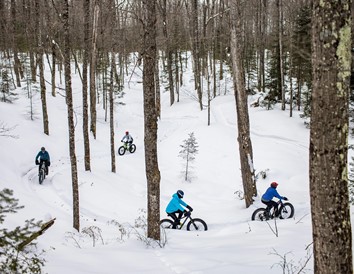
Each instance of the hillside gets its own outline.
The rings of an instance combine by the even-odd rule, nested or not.
[[[309,133],[296,111],[291,119],[288,111],[282,112],[277,106],[271,112],[261,108],[249,108],[255,168],[258,172],[269,169],[267,178],[258,180],[258,193],[262,194],[272,181],[278,181],[278,193],[288,197],[295,207],[295,216],[291,219],[277,221],[278,237],[272,232],[273,222],[251,222],[251,214],[256,208],[262,206],[258,198],[250,208],[246,209],[244,202],[237,195],[242,188],[237,138],[237,124],[234,97],[231,83],[227,88],[228,92],[215,98],[211,104],[211,125],[207,127],[207,111],[200,111],[194,97],[190,71],[186,71],[179,102],[170,107],[168,93],[162,91],[162,114],[158,126],[158,157],[161,176],[161,218],[165,217],[165,208],[172,194],[178,189],[183,189],[185,193],[184,200],[194,208],[193,216],[202,218],[208,223],[208,232],[167,231],[167,245],[163,248],[147,247],[132,231],[129,235],[119,232],[118,227],[108,223],[114,220],[124,227],[126,234],[138,218],[143,216],[142,209],[146,209],[146,185],[144,155],[143,98],[141,76],[135,73],[125,87],[124,105],[115,105],[115,146],[117,150],[124,132],[129,129],[138,148],[135,153],[117,157],[117,174],[110,173],[109,123],[104,120],[104,110],[98,104],[97,140],[91,139],[92,172],[84,172],[83,155],[81,83],[78,74],[73,74],[73,86],[76,123],[76,146],[79,174],[81,229],[94,226],[100,228],[103,243],[99,240],[93,248],[91,239],[78,235],[72,227],[72,196],[67,123],[67,111],[64,96],[52,97],[47,86],[50,136],[42,133],[41,109],[39,93],[34,97],[37,119],[30,121],[28,113],[29,102],[23,89],[17,89],[21,97],[12,104],[1,103],[0,112],[1,120],[9,126],[17,126],[12,132],[18,139],[1,137],[0,154],[0,187],[13,189],[15,196],[25,208],[7,219],[6,226],[11,227],[23,224],[25,219],[49,220],[56,217],[55,225],[38,239],[39,248],[47,251],[45,257],[47,261],[44,271],[49,274],[126,273],[151,273],[155,274],[176,273],[203,273],[207,274],[224,273],[284,273],[277,264],[283,262],[279,255],[286,255],[289,262],[296,266],[305,259],[307,252],[306,248],[312,241],[309,195],[308,162],[308,145]],[[182,142],[194,131],[199,147],[194,164],[192,183],[184,182],[181,173],[183,168],[181,159],[178,155]],[[41,146],[45,146],[52,158],[49,175],[42,185],[38,185],[37,168],[34,164],[34,158]],[[309,264],[307,274],[312,272],[312,259]]]

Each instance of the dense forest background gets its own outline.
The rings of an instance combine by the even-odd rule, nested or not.
[[[285,104],[303,109],[305,117],[309,115],[309,106],[311,87],[311,1],[251,0],[242,2],[241,10],[244,51],[243,55],[247,89],[249,93],[258,92],[264,93],[263,103],[269,108],[276,102],[281,101],[285,110]],[[186,52],[191,52],[194,63],[195,84],[201,110],[205,107],[202,102],[203,95],[210,94],[210,99],[224,93],[222,82],[224,78],[223,71],[229,68],[230,62],[230,3],[226,0],[187,1],[183,0],[158,0],[156,8],[157,32],[156,41],[159,57],[163,62],[162,85],[170,94],[171,105],[179,101],[180,80],[187,57]],[[144,11],[141,1],[116,1],[112,0],[94,1],[86,1],[74,0],[69,2],[70,51],[72,60],[78,63],[89,62],[91,71],[90,76],[94,75],[98,82],[96,89],[97,95],[103,98],[100,103],[105,104],[105,86],[108,82],[109,54],[113,52],[117,54],[116,66],[114,72],[115,91],[119,92],[123,82],[129,80],[126,68],[131,61],[128,55],[133,52],[141,58],[144,54],[143,42],[144,28]],[[28,1],[10,0],[0,2],[0,46],[2,61],[0,65],[2,87],[7,84],[8,88],[2,88],[3,93],[7,93],[15,87],[32,83],[39,81],[36,67],[46,60],[51,63],[51,70],[62,69],[64,45],[63,11],[62,1],[44,1],[38,0]],[[55,81],[52,85],[52,95],[56,96]]]

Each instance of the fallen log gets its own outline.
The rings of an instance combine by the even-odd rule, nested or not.
[[[19,251],[23,250],[23,248],[34,240],[41,235],[49,228],[53,225],[56,218],[53,219],[41,225],[41,229],[38,231],[33,233],[32,235],[22,242],[17,246],[17,250]]]

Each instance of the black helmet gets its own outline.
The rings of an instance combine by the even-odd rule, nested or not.
[[[179,198],[183,198],[184,194],[185,193],[181,190],[179,190],[178,189],[177,194]]]
[[[45,147],[41,147],[41,151],[45,151]]]

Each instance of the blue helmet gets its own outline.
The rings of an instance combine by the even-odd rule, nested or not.
[[[177,194],[179,198],[183,198],[184,194],[185,193],[181,190],[179,190],[178,189]]]

